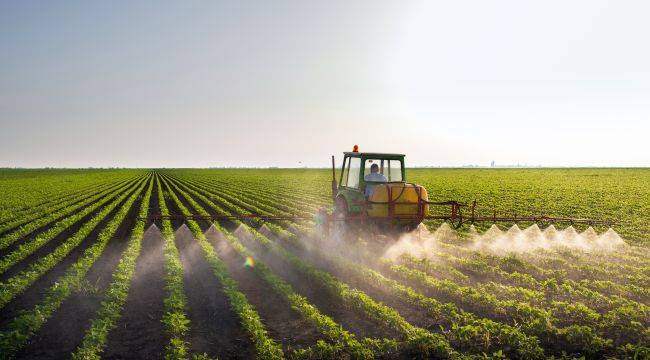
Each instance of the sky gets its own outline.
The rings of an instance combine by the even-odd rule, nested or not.
[[[650,20],[650,1],[376,1],[0,1],[0,167],[209,167],[232,166],[328,167],[330,154],[338,157],[357,143],[362,151],[406,153],[409,166],[441,166],[526,164],[536,166],[650,166]]]

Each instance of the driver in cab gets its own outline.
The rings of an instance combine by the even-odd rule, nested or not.
[[[365,198],[369,198],[372,194],[376,185],[372,182],[388,182],[387,178],[383,174],[379,173],[379,166],[376,164],[372,164],[370,168],[370,173],[364,176],[364,180],[367,182],[365,190]]]

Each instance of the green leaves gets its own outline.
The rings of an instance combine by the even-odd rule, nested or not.
[[[87,331],[82,343],[73,354],[73,359],[98,359],[106,344],[109,331],[114,327],[115,323],[121,315],[122,309],[127,298],[131,279],[135,272],[136,259],[140,253],[141,241],[144,232],[145,220],[139,219],[133,228],[127,248],[123,254],[117,267],[113,274],[113,279],[106,292],[100,308]],[[149,202],[153,186],[153,177],[152,177],[141,201],[140,208],[138,214],[139,218],[146,218],[149,208]],[[188,326],[178,320],[179,326]]]
[[[119,225],[126,216],[128,211],[137,198],[147,182],[143,179],[137,188],[119,208],[117,212],[101,231],[95,243],[86,249],[80,258],[68,268],[64,275],[58,279],[56,283],[46,291],[45,299],[31,310],[22,313],[10,323],[7,328],[0,333],[0,353],[4,359],[12,357],[43,324],[80,283],[86,273],[101,254],[109,240],[113,237]],[[40,270],[44,271],[52,266],[62,258],[72,246],[76,246],[74,242],[69,242],[61,245],[58,249],[62,251],[55,251],[43,259]],[[33,270],[20,276],[21,281],[17,282],[24,287],[7,287],[7,291],[19,291],[38,276],[39,272]],[[119,199],[111,205],[97,215],[98,221],[105,217],[111,210],[119,204]],[[119,198],[126,198],[128,193],[124,192]],[[76,234],[83,234],[82,230]],[[9,294],[3,297],[8,298]],[[2,291],[6,291],[3,286]]]
[[[280,345],[270,338],[258,314],[254,308],[247,300],[245,296],[238,289],[236,281],[231,278],[227,271],[225,266],[218,257],[198,225],[195,221],[189,220],[188,225],[198,242],[206,259],[211,266],[215,275],[222,285],[226,294],[230,301],[230,306],[238,316],[242,325],[248,332],[256,348],[258,357],[265,359],[280,359],[284,356]],[[168,186],[169,196],[185,216],[190,215],[189,210],[183,205],[174,192]],[[198,210],[200,207],[190,198],[185,198]],[[182,191],[172,184],[177,191]]]
[[[165,241],[163,250],[165,259],[165,264],[166,296],[164,300],[164,311],[163,320],[169,341],[165,348],[165,359],[188,359],[187,349],[188,345],[185,339],[185,335],[189,329],[190,322],[185,313],[187,301],[183,288],[183,270],[181,261],[174,240],[174,234],[170,220],[166,219],[162,221],[162,231]],[[164,194],[159,174],[155,176],[158,196],[158,203],[161,214],[165,216],[170,215],[165,200],[165,196],[170,196],[165,192]]]

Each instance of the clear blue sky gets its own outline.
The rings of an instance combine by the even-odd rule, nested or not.
[[[578,166],[650,166],[650,1],[583,1],[181,1],[46,1],[2,1],[0,7],[0,166],[188,166],[328,166],[329,154],[339,154],[357,144],[366,151],[405,152],[410,165],[510,164]]]

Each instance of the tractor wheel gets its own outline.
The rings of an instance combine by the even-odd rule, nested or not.
[[[335,203],[333,217],[332,234],[336,239],[343,240],[348,234],[349,223],[348,225],[349,210],[346,202],[344,198],[337,198]]]

